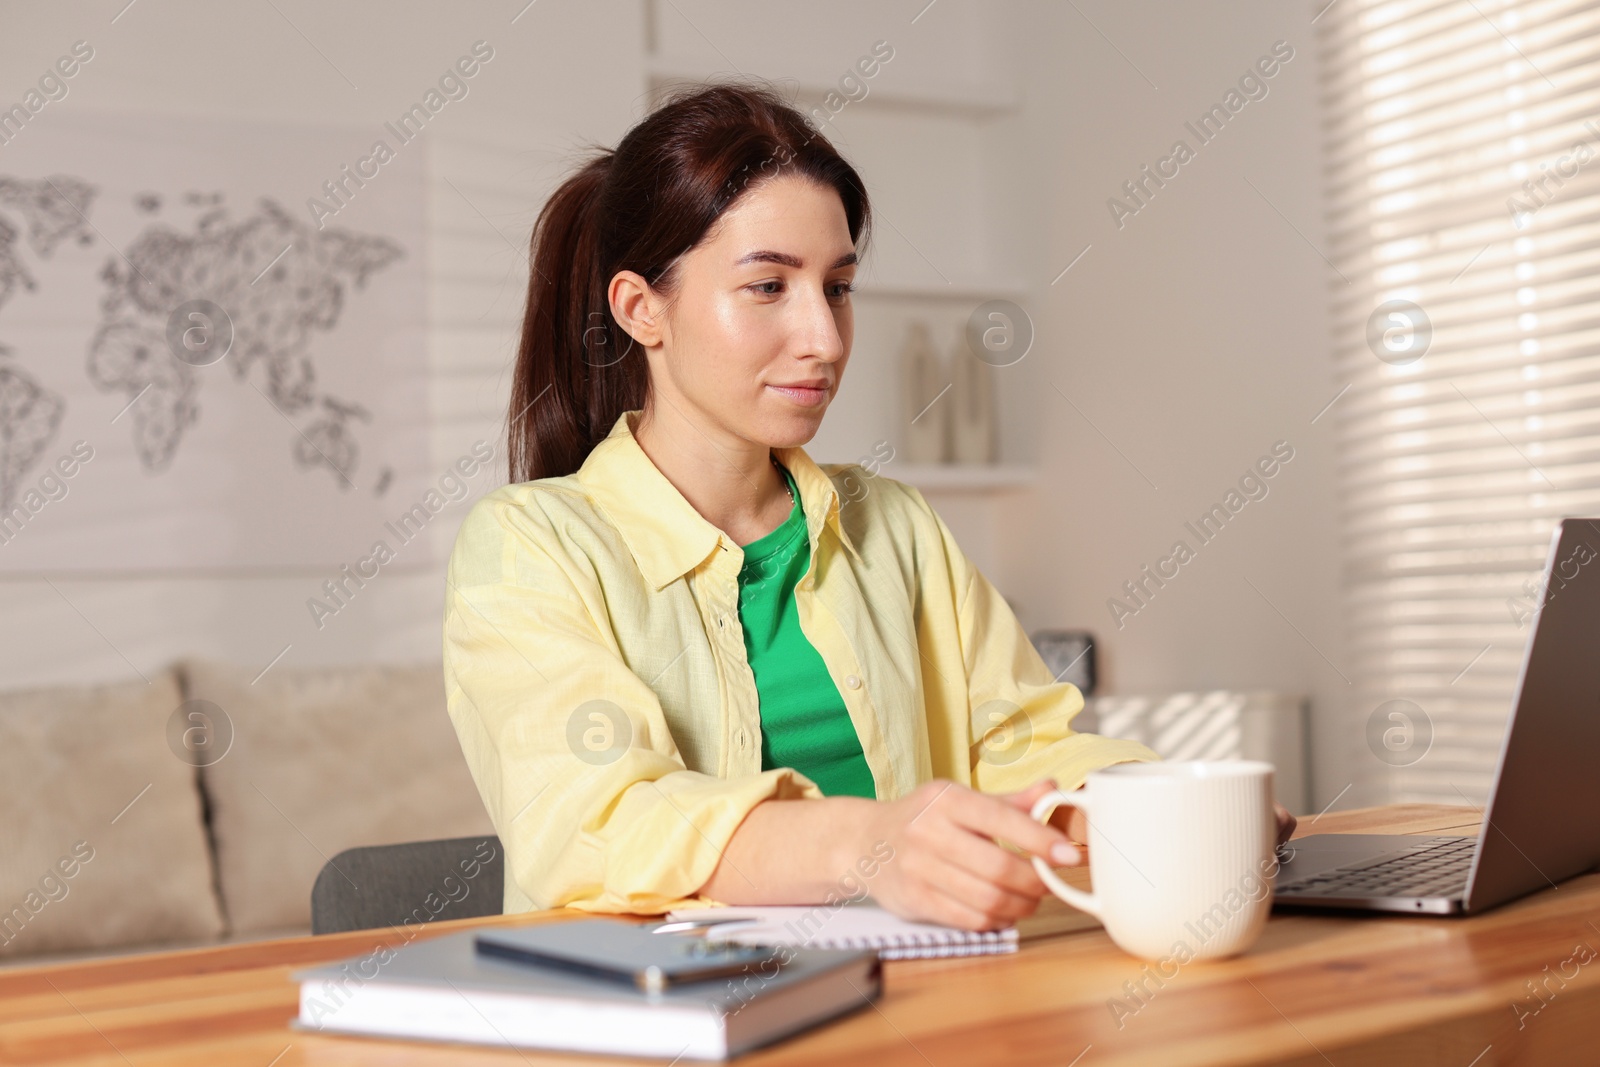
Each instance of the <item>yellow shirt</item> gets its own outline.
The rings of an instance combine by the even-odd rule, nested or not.
[[[762,771],[758,690],[747,662],[737,607],[742,549],[695,511],[636,443],[628,411],[574,474],[503,486],[476,502],[463,522],[448,566],[443,646],[448,709],[474,779],[506,850],[505,911],[564,906],[593,911],[652,913],[713,902],[697,895],[747,811],[762,800],[821,797],[816,785],[791,768]],[[917,489],[850,464],[818,465],[800,447],[775,450],[797,481],[813,558],[795,593],[800,623],[845,699],[881,800],[893,799],[936,777],[988,792],[1018,791],[1047,776],[1072,790],[1095,768],[1158,756],[1137,742],[1074,732],[1069,723],[1084,703],[1075,685],[1056,682],[998,591],[968,560]]]

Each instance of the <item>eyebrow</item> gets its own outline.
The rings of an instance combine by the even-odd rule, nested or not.
[[[775,263],[800,270],[804,265],[801,259],[791,254],[772,250],[758,250],[746,254],[733,265],[739,267],[748,263],[763,262]],[[854,250],[837,259],[828,269],[832,270],[858,263],[858,256]]]

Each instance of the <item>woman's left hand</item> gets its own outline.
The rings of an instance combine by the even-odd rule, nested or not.
[[[1277,826],[1277,835],[1276,844],[1281,845],[1290,837],[1297,825],[1297,819],[1281,804],[1274,801],[1274,809]]]

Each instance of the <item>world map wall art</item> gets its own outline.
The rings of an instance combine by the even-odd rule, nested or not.
[[[373,138],[365,129],[78,113],[66,108],[42,116],[0,149],[0,571],[264,570],[337,564],[370,542],[396,504],[430,483],[424,258],[426,157],[422,145],[397,153],[332,220],[305,207],[326,198],[326,173]]]

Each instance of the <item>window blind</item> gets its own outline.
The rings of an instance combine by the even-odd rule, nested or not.
[[[1352,714],[1370,749],[1357,755],[1378,798],[1481,804],[1490,789],[1555,520],[1563,516],[1600,514],[1600,7],[1575,0],[1339,0],[1316,17],[1324,110],[1325,169],[1337,399],[1322,416],[1337,421]]]

